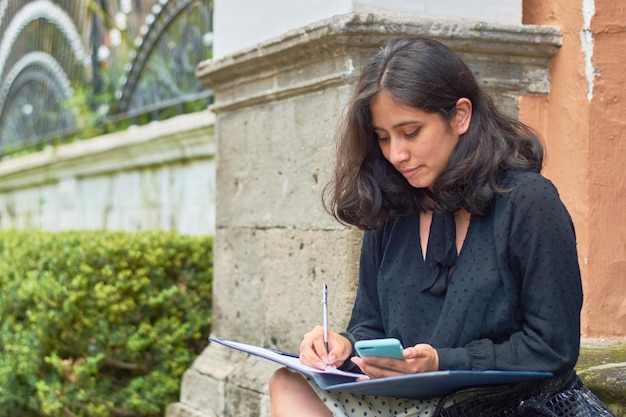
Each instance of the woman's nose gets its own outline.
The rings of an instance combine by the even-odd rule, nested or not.
[[[409,156],[409,153],[406,147],[406,143],[401,139],[395,138],[390,138],[389,147],[389,161],[393,164],[407,160]]]

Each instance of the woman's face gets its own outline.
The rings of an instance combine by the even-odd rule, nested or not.
[[[467,98],[462,98],[457,101],[457,108],[455,114],[449,123],[445,121],[436,113],[428,113],[412,107],[395,103],[388,92],[382,91],[374,100],[370,107],[373,130],[378,137],[379,145],[383,155],[407,180],[415,188],[432,188],[436,178],[446,169],[451,154],[458,141],[460,135],[467,131],[471,117],[471,103]]]

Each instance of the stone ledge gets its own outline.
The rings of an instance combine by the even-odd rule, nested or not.
[[[626,340],[582,339],[581,344],[581,351],[576,369],[580,377],[593,392],[619,417],[626,417]]]
[[[135,126],[126,130],[53,147],[28,155],[0,161],[0,191],[19,189],[52,182],[60,178],[93,176],[150,166],[180,161],[214,158],[216,151],[214,136],[215,115],[208,110],[204,110],[141,126]]]
[[[549,92],[547,62],[561,45],[562,39],[558,28],[553,26],[513,25],[495,25],[479,22],[431,20],[407,16],[394,16],[382,13],[349,13],[319,21],[218,60],[208,60],[197,65],[196,74],[202,83],[214,89],[216,100],[211,109],[217,113],[236,110],[336,87],[349,83],[358,75],[358,69],[385,43],[394,37],[423,35],[440,40],[462,55],[488,91],[511,94],[527,93],[542,94]]]
[[[200,63],[196,71],[197,76],[207,84],[221,84],[234,78],[244,78],[260,71],[267,70],[276,71],[277,65],[293,63],[295,57],[309,62],[319,57],[320,52],[327,52],[337,49],[337,44],[341,45],[343,50],[351,47],[379,49],[380,45],[395,37],[406,36],[426,35],[433,38],[447,41],[451,48],[459,52],[478,52],[491,55],[514,55],[545,59],[549,59],[562,44],[560,30],[557,26],[537,25],[499,25],[461,20],[428,19],[405,15],[397,16],[384,13],[347,13],[319,21],[254,46],[216,60],[208,60]],[[274,59],[267,60],[268,55]],[[252,63],[255,65],[241,65]]]

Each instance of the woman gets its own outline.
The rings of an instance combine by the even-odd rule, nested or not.
[[[359,285],[348,329],[345,333],[330,332],[327,353],[319,325],[304,336],[299,357],[304,364],[323,369],[326,364],[348,370],[359,370],[373,378],[441,370],[517,370],[553,372],[555,378],[493,389],[479,395],[464,391],[443,399],[417,400],[395,399],[326,392],[296,373],[281,369],[269,381],[273,416],[467,415],[546,415],[564,404],[563,395],[576,395],[575,409],[557,415],[610,415],[572,371],[578,356],[582,292],[573,224],[553,185],[539,174],[544,152],[538,136],[525,125],[502,114],[480,88],[470,70],[457,55],[437,41],[418,38],[393,40],[365,65],[340,132],[335,175],[326,193],[325,206],[341,222],[365,230],[361,252]],[[396,337],[405,347],[402,360],[355,356],[353,345],[357,340]]]

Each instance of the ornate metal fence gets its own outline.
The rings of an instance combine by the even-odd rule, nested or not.
[[[0,156],[64,141],[70,138],[100,134],[129,123],[143,123],[205,108],[212,94],[203,88],[195,76],[195,66],[202,60],[209,58],[212,28],[212,0],[0,0]]]

